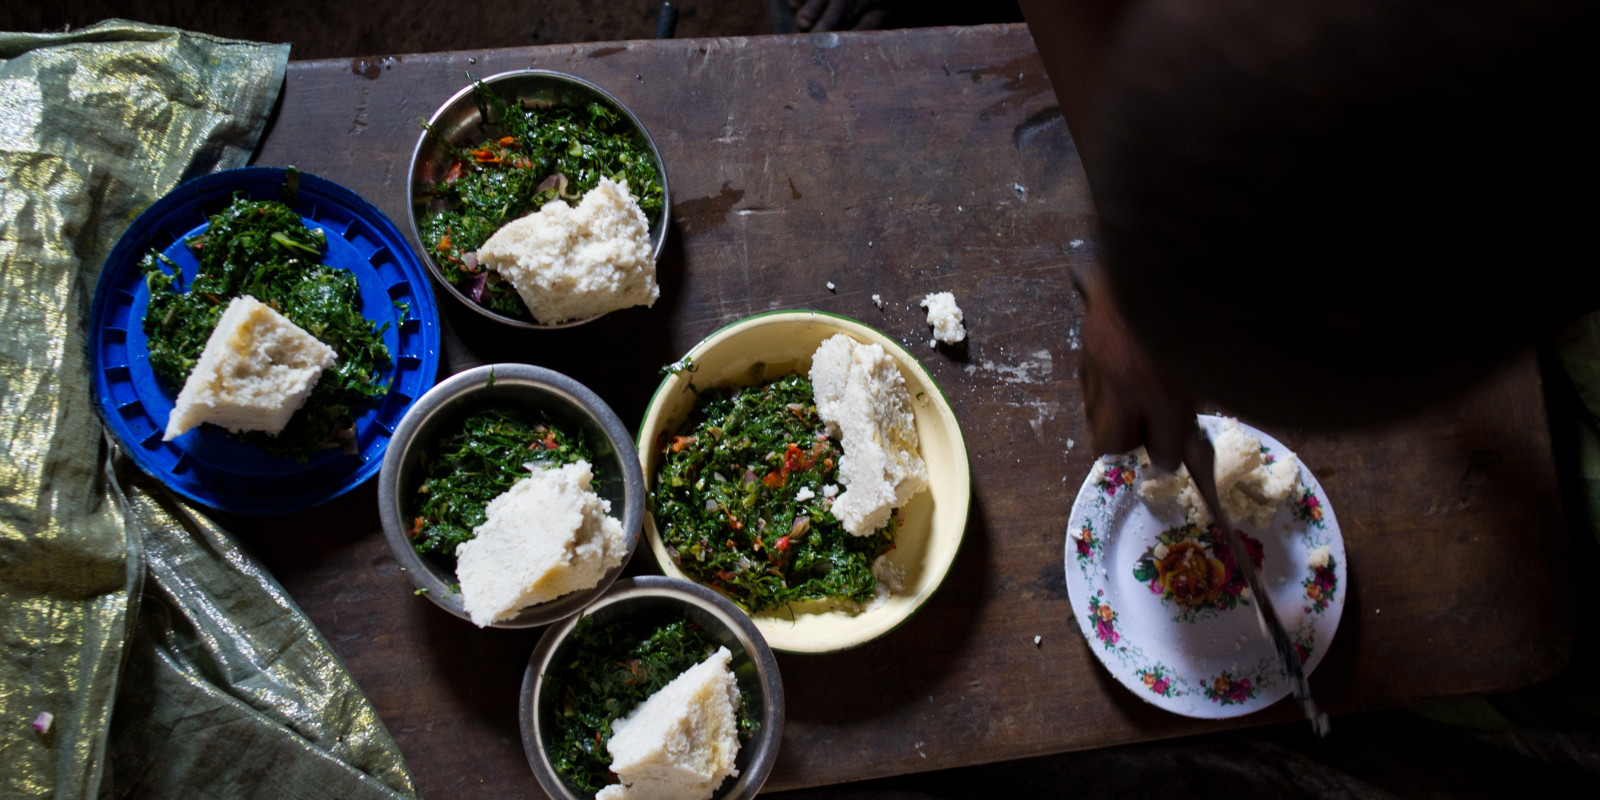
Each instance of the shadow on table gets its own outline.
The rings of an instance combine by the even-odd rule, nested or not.
[[[670,322],[681,304],[684,264],[682,237],[671,224],[658,265],[658,281],[662,293],[653,306],[621,309],[575,327],[547,330],[531,330],[512,327],[473,312],[445,290],[435,291],[444,324],[442,377],[483,364],[517,362],[537,365],[571,376],[601,396],[629,430],[636,430],[649,400],[661,380],[660,370],[680,357],[687,346],[672,340]]]
[[[923,698],[942,675],[959,667],[952,660],[961,657],[976,627],[991,561],[989,534],[978,498],[974,495],[965,537],[953,566],[935,594],[907,622],[878,639],[852,650],[826,655],[779,655],[789,721],[818,726],[839,725],[858,726],[870,719],[887,714]]]

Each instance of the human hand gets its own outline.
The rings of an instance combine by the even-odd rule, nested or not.
[[[795,10],[795,21],[799,30],[809,32],[824,32],[844,29],[871,30],[881,28],[887,13],[880,0],[788,0],[789,6]]]
[[[1129,332],[1103,275],[1095,268],[1073,272],[1073,280],[1085,302],[1086,311],[1082,327],[1083,356],[1079,370],[1092,446],[1097,454],[1128,452],[1143,444],[1153,464],[1171,472],[1186,460],[1193,436],[1196,410],[1193,401],[1164,376]]]

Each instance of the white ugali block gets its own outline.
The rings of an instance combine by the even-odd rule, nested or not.
[[[486,241],[477,252],[479,262],[496,271],[516,289],[530,313],[543,325],[588,318],[626,307],[653,304],[659,295],[652,248],[645,215],[624,184],[601,177],[599,185],[587,192],[575,208],[557,199],[545,204],[540,210],[506,224]]]
[[[170,440],[207,421],[235,432],[257,430],[278,435],[314,388],[324,369],[336,363],[335,351],[258,299],[244,294],[231,300],[211,334],[201,356],[182,387],[164,433],[164,440]]]
[[[708,800],[725,778],[739,774],[734,765],[738,749],[736,717],[739,695],[736,679],[730,670],[731,652],[722,646],[704,661],[685,671],[624,717],[612,722],[613,734],[606,747],[612,756],[611,770],[623,781],[599,791],[595,800]]]
[[[532,464],[533,472],[488,504],[486,522],[475,529],[474,538],[457,546],[457,575],[466,612],[479,627],[514,617],[519,610],[582,589],[595,587],[610,569],[620,564],[626,550],[621,522],[608,515],[610,503],[592,490],[592,467],[582,460],[552,469]]]
[[[810,374],[819,416],[839,433],[842,451],[839,467],[840,480],[847,488],[834,502],[831,509],[850,534],[866,536],[887,524],[891,511],[905,504],[928,485],[927,467],[919,452],[917,431],[910,396],[895,360],[879,344],[863,344],[841,333],[822,342],[814,353]]]

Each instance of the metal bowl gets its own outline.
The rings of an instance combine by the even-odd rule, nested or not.
[[[798,653],[828,653],[858,646],[886,634],[905,622],[931,598],[954,563],[964,537],[971,501],[971,469],[961,428],[944,393],[920,362],[893,338],[861,322],[833,314],[804,310],[770,312],[743,319],[709,335],[684,357],[694,365],[694,371],[680,371],[665,378],[648,405],[637,437],[648,489],[660,468],[660,437],[682,430],[696,402],[696,387],[762,384],[791,373],[807,374],[819,343],[836,334],[845,334],[863,343],[877,343],[894,359],[910,393],[921,453],[927,466],[929,486],[900,509],[903,523],[887,561],[902,572],[904,589],[862,610],[847,602],[814,601],[754,614],[754,622],[776,651]],[[660,569],[670,577],[686,577],[670,556],[651,515],[645,514],[644,532]]]
[[[381,468],[379,479],[379,509],[384,534],[394,554],[415,586],[437,605],[462,619],[468,619],[460,593],[451,589],[456,577],[436,560],[417,553],[406,531],[415,492],[421,482],[420,461],[422,452],[455,431],[465,416],[489,408],[542,410],[554,421],[584,430],[596,445],[594,491],[612,504],[610,513],[621,521],[627,550],[620,564],[608,571],[597,586],[523,609],[514,619],[490,625],[499,628],[523,628],[544,625],[572,615],[605,592],[623,571],[637,546],[645,499],[637,453],[627,431],[610,407],[595,393],[568,376],[540,367],[522,364],[499,364],[477,367],[444,380],[421,397],[396,427]]]
[[[741,690],[751,699],[749,706],[759,726],[752,740],[742,743],[735,763],[740,773],[720,786],[714,800],[743,800],[756,797],[774,765],[785,721],[785,708],[781,677],[772,651],[747,615],[715,591],[685,580],[653,576],[644,576],[621,581],[583,612],[602,625],[645,609],[668,606],[677,608],[732,653],[732,668]],[[570,800],[589,800],[589,794],[576,792],[561,780],[549,759],[544,737],[556,718],[554,692],[544,692],[544,673],[567,654],[578,616],[547,630],[533,653],[523,681],[520,705],[520,723],[525,754],[543,790],[552,797]]]
[[[453,161],[435,140],[436,135],[459,147],[474,144],[490,137],[474,97],[474,85],[467,85],[445,101],[427,122],[432,132],[425,130],[419,137],[411,159],[408,183],[408,220],[414,240],[421,246],[422,258],[439,284],[460,303],[486,317],[514,327],[536,330],[551,330],[579,325],[598,317],[553,324],[544,324],[510,318],[479,305],[448,281],[421,238],[418,216],[431,210],[426,198],[426,188],[442,182]],[[667,175],[660,153],[650,134],[631,111],[606,91],[582,79],[566,74],[541,69],[499,73],[481,81],[499,96],[513,103],[569,106],[598,102],[619,112],[646,142],[661,178],[663,211],[650,230],[654,257],[658,262],[664,245],[671,204]]]

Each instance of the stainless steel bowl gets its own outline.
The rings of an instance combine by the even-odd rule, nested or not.
[[[551,330],[578,325],[598,317],[549,325],[510,318],[479,305],[449,282],[421,239],[418,216],[432,210],[425,199],[427,188],[441,182],[453,161],[435,139],[435,134],[457,146],[473,145],[489,137],[473,95],[474,85],[468,85],[457,92],[435,111],[428,123],[433,132],[424,131],[417,141],[411,160],[408,184],[408,219],[413,238],[420,245],[424,261],[438,283],[457,300],[481,315],[511,326],[536,330]],[[598,102],[619,112],[644,139],[655,162],[662,185],[663,211],[650,230],[654,257],[658,262],[665,242],[671,201],[666,170],[658,148],[642,123],[617,99],[597,86],[574,76],[546,70],[524,70],[502,73],[483,79],[483,83],[501,97],[515,103],[569,106]]]
[[[740,775],[727,781],[714,796],[715,800],[743,800],[756,797],[774,765],[785,721],[785,709],[782,682],[773,653],[748,616],[715,591],[686,580],[653,576],[643,576],[620,581],[582,613],[601,625],[643,610],[665,606],[676,608],[732,653],[732,667],[741,690],[751,698],[750,712],[757,716],[758,730],[750,741],[742,743],[736,763]],[[589,794],[576,792],[560,779],[548,757],[545,736],[556,716],[554,692],[544,692],[544,673],[566,655],[579,616],[546,630],[533,654],[523,680],[520,705],[521,733],[526,756],[543,790],[552,797],[570,800],[590,800]]]
[[[573,379],[549,369],[523,364],[499,364],[477,367],[444,380],[421,397],[400,421],[390,442],[379,475],[379,509],[384,534],[396,558],[417,588],[436,604],[462,619],[468,619],[460,594],[450,588],[456,576],[435,560],[417,553],[406,533],[417,487],[421,484],[421,453],[455,431],[465,416],[489,408],[542,410],[554,421],[584,430],[596,447],[594,491],[611,503],[610,513],[622,522],[627,551],[620,564],[608,572],[597,586],[524,609],[513,619],[491,625],[500,628],[523,628],[548,624],[576,613],[606,591],[625,568],[637,545],[645,502],[642,474],[630,434],[609,406],[595,393]]]

